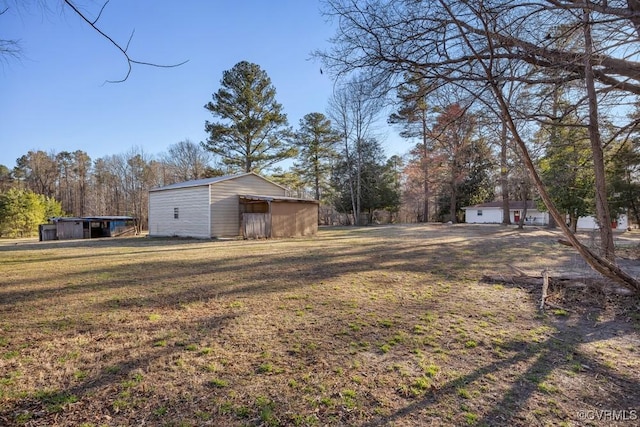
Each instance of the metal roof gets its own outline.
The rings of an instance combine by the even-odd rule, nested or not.
[[[118,221],[131,220],[135,220],[135,218],[130,216],[89,216],[87,217],[58,217],[50,218],[50,222],[62,222],[83,221]]]
[[[254,175],[262,179],[280,187],[285,188],[280,185],[265,178],[253,172],[250,172],[237,175],[228,175],[202,179],[187,181],[173,184],[161,187],[150,189],[149,192],[152,192],[185,188],[203,186],[208,186],[220,182],[238,178],[251,175]]]
[[[313,203],[318,204],[319,201],[312,199],[306,199],[290,197],[280,196],[258,195],[241,195],[238,197],[242,200],[257,201],[263,201],[290,202]]]

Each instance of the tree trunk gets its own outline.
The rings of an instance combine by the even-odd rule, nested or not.
[[[587,91],[589,110],[589,121],[588,126],[590,139],[593,155],[595,178],[595,192],[596,212],[600,228],[600,236],[602,248],[602,255],[609,261],[614,262],[615,258],[615,251],[611,226],[611,218],[607,201],[604,158],[598,120],[597,100],[597,96],[595,88],[594,77],[591,61],[592,51],[592,42],[589,11],[585,9],[583,12],[584,34],[585,40],[585,82]]]
[[[455,180],[450,183],[451,188],[450,205],[450,219],[453,224],[457,223],[456,213],[457,195]]]
[[[355,176],[355,183],[353,199],[354,205],[354,213],[355,225],[361,225],[361,189],[362,191],[361,182],[361,161],[360,144],[358,139],[356,145],[356,153],[355,157],[356,161]]]
[[[356,195],[354,187],[353,178],[351,171],[351,157],[349,153],[348,139],[345,136],[345,154],[347,162],[348,167],[348,171],[347,173],[349,185],[351,199],[353,218],[353,225],[358,225],[358,221],[357,217],[358,215],[356,199]]]
[[[638,226],[640,226],[640,213],[636,206],[635,202],[633,198],[631,198],[631,205],[634,215],[637,227]]]
[[[577,231],[577,223],[578,219],[576,214],[574,213],[576,212],[572,212],[569,214],[570,220],[570,228],[573,233],[576,233]]]
[[[316,155],[314,160],[314,176],[315,196],[316,200],[320,201],[320,180],[319,175],[320,177],[319,164],[320,160],[319,160],[317,155]]]
[[[502,206],[503,214],[502,225],[511,225],[509,201],[508,178],[507,149],[507,125],[503,121],[501,132],[501,144],[500,167],[501,167],[500,174],[500,181],[502,196]]]
[[[422,134],[423,142],[422,147],[423,151],[422,156],[423,177],[424,205],[424,213],[423,222],[429,222],[429,193],[428,170],[428,158],[427,131],[426,112],[423,112],[422,123]]]
[[[528,196],[527,185],[523,178],[521,183],[520,194],[520,196],[523,202],[523,207],[522,212],[520,218],[518,222],[518,228],[523,230],[524,226],[524,222],[526,218],[527,212],[527,204]]]
[[[524,224],[527,214],[527,197],[526,190],[523,194],[524,207],[518,225],[519,230],[524,228]]]

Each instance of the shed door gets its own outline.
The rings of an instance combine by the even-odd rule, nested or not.
[[[514,213],[514,222],[518,223],[520,220],[520,212],[519,210],[515,210]]]
[[[265,238],[270,237],[270,231],[271,215],[267,213],[242,213],[242,232],[244,238]]]

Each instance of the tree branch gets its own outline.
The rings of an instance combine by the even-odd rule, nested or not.
[[[97,17],[96,18],[92,23],[92,24],[96,24],[100,18],[104,10],[108,4],[110,0],[106,0],[102,6],[99,12]]]
[[[175,64],[171,64],[167,65],[135,60],[136,59],[131,58],[127,51],[134,34],[135,29],[131,34],[127,43],[124,48],[117,42],[107,34],[97,27],[97,23],[110,0],[106,0],[101,9],[96,19],[92,21],[73,4],[72,0],[64,0],[64,2],[69,8],[99,34],[113,45],[125,58],[127,62],[128,68],[126,75],[122,79],[116,80],[106,80],[105,83],[121,83],[127,80],[131,73],[133,64],[162,68],[172,68],[180,66],[188,62],[188,60]]]

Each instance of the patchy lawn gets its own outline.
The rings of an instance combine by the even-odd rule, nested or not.
[[[204,241],[137,238],[63,242],[0,242],[0,425],[75,426],[155,425],[162,426],[282,425],[434,426],[638,425],[640,416],[640,316],[638,299],[584,289],[552,290],[551,299],[558,308],[538,311],[540,288],[481,283],[483,274],[511,274],[508,264],[530,271],[586,268],[571,249],[556,243],[559,234],[545,230],[486,226],[416,225],[325,229],[314,239],[255,241]],[[624,233],[622,243],[629,263],[637,263],[638,234]]]

